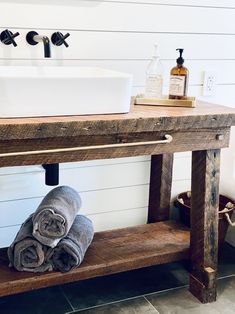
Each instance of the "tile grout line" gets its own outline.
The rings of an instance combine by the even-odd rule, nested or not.
[[[66,314],[72,314],[74,311],[79,312],[90,309],[104,307],[102,306],[111,305],[117,303],[126,301],[131,300],[133,300],[139,298],[144,298],[145,300],[145,297],[151,295],[160,293],[175,290],[182,288],[188,287],[188,285],[183,285],[183,286],[171,288],[163,290],[140,295],[131,297],[130,298],[126,298],[111,302],[109,302],[102,304],[89,307],[88,307],[81,309],[75,309],[75,310],[70,312],[66,312]]]
[[[140,298],[144,298],[144,296],[142,295],[138,296],[137,296],[123,299],[115,301],[109,302],[102,304],[89,307],[84,308],[82,309],[78,309],[70,312],[66,312],[65,314],[72,314],[76,311],[77,312],[75,313],[80,312],[92,309],[100,308],[105,306],[114,304],[127,301],[132,300],[134,300]]]
[[[224,279],[232,277],[235,277],[235,274],[230,274],[232,275],[227,275],[219,277],[218,276],[218,280]]]
[[[72,304],[67,296],[64,291],[62,287],[60,285],[60,291],[65,298],[68,303],[70,306],[72,310],[73,311],[71,311],[67,313],[71,313],[75,311],[75,310]]]
[[[69,312],[64,313],[67,314],[72,314],[75,312],[80,312],[91,309],[99,308],[105,306],[114,304],[125,301],[132,300],[139,298],[144,298],[147,302],[151,304],[151,305],[156,311],[156,312],[160,314],[157,310],[146,297],[154,294],[158,294],[171,291],[178,290],[180,289],[189,287],[189,284],[185,284],[187,285],[184,285],[167,289],[162,290],[149,293],[122,299],[115,301],[93,306],[84,308],[82,309],[74,309],[74,308],[70,302],[68,301],[73,310]],[[218,278],[218,280],[219,280],[231,277],[235,277],[235,274],[230,274],[232,275],[228,275]],[[67,301],[68,300],[66,296],[65,295]]]
[[[187,283],[186,285],[178,286],[180,287],[175,287],[171,288],[158,291],[154,292],[147,293],[143,295],[142,296],[142,297],[146,297],[156,294],[158,294],[171,291],[175,290],[179,290],[180,289],[189,287],[189,286]]]
[[[180,289],[189,287],[189,284],[185,284],[185,285],[180,286],[167,289],[161,290],[160,291],[152,292],[145,294],[141,295],[141,297],[146,297],[150,296],[154,294],[159,294],[165,292],[173,291],[174,290],[178,290]],[[235,277],[235,274],[230,274],[232,275],[226,275],[218,278],[217,280],[222,280],[228,278]]]
[[[159,312],[149,300],[144,296],[144,298],[148,303],[151,307],[153,309],[154,309],[157,314],[161,314]]]

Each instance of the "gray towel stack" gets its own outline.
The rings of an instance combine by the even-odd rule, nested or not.
[[[8,254],[10,265],[20,271],[41,272],[48,271],[53,269],[65,272],[79,266],[83,260],[85,253],[93,238],[94,232],[93,226],[91,220],[86,217],[81,215],[76,215],[81,205],[81,200],[79,194],[71,188],[66,186],[62,186],[54,189],[47,194],[40,204],[34,214],[29,217],[21,227],[16,237],[11,245],[8,249]]]
[[[33,236],[39,241],[43,244],[51,247],[55,247],[60,240],[67,235],[81,206],[81,199],[79,195],[75,190],[70,187],[66,186],[62,186],[55,188],[48,193],[41,202],[33,216]]]

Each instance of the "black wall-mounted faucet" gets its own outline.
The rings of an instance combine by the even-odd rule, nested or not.
[[[43,42],[44,48],[44,56],[45,58],[49,58],[51,57],[50,42],[49,38],[46,36],[42,36],[38,34],[38,33],[34,31],[31,31],[27,33],[26,37],[26,41],[31,45],[36,45],[40,42]]]
[[[8,45],[13,44],[14,47],[18,46],[17,45],[14,39],[16,37],[20,35],[19,32],[14,33],[14,34],[10,31],[7,29],[3,31],[2,31],[0,35],[0,39],[3,44]]]

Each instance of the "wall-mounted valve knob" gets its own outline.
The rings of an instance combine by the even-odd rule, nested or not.
[[[16,37],[20,35],[19,32],[14,33],[14,34],[10,31],[7,29],[3,31],[2,31],[0,35],[0,39],[3,44],[8,45],[13,44],[14,47],[18,46],[17,45],[14,39]]]
[[[65,40],[67,38],[71,35],[68,33],[64,35],[63,34],[59,32],[54,32],[56,33],[53,33],[51,37],[51,41],[54,45],[59,46],[61,46],[63,44],[68,48],[69,46]]]

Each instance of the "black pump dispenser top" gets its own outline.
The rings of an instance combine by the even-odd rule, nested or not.
[[[181,57],[177,58],[176,62],[178,62],[176,63],[182,65],[184,62],[184,58],[183,60],[182,54],[184,50],[185,49],[179,48],[175,50],[179,51],[180,56]]]

